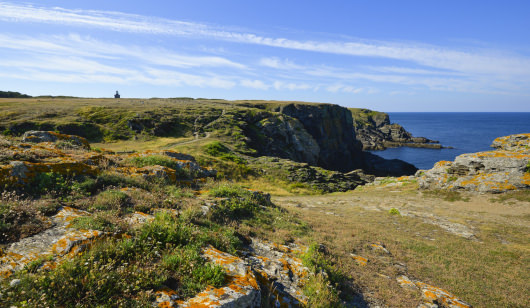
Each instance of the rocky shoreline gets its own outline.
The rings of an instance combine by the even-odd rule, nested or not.
[[[500,137],[494,140],[491,146],[496,150],[458,155],[453,162],[447,161],[439,161],[431,170],[419,170],[416,174],[420,188],[425,189],[465,190],[470,191],[496,193],[513,190],[530,189],[530,133]]]
[[[411,133],[407,131],[400,125],[396,123],[391,123],[388,114],[367,109],[355,108],[350,108],[354,121],[354,127],[357,140],[362,143],[362,149],[366,151],[373,150],[383,150],[387,148],[402,147],[427,148],[434,149],[451,148],[442,146],[439,141],[433,140],[423,137],[414,137]]]

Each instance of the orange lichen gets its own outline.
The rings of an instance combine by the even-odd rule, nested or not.
[[[368,261],[368,259],[364,257],[352,254],[352,259],[360,266],[366,266]]]
[[[434,166],[434,168],[441,167],[443,167],[451,165],[453,163],[450,161],[441,161],[437,162]]]

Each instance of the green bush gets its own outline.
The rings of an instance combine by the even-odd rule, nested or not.
[[[104,191],[97,195],[93,203],[90,208],[90,210],[104,211],[113,210],[119,211],[123,209],[127,205],[129,198],[126,193],[118,190],[108,190]]]
[[[310,276],[307,282],[304,286],[303,290],[304,294],[308,297],[307,303],[307,307],[327,308],[338,307],[343,307],[337,292],[334,288],[329,285],[329,281],[322,273],[318,273],[318,274]]]
[[[211,212],[212,218],[216,221],[222,221],[239,219],[253,216],[260,208],[260,206],[265,206],[269,205],[267,200],[263,194],[250,191],[241,187],[241,186],[230,184],[225,184],[212,188],[209,192],[210,196],[221,198],[226,198],[221,200],[220,200],[216,208]]]
[[[307,252],[302,257],[303,264],[316,274],[310,277],[304,288],[304,293],[308,298],[308,307],[341,307],[341,303],[337,291],[331,285],[340,283],[346,280],[344,276],[323,253],[319,251],[319,245],[314,243],[309,248]],[[322,274],[323,271],[326,275]]]
[[[68,177],[61,174],[52,172],[46,173],[38,173],[34,178],[28,185],[28,192],[35,195],[39,195],[48,193],[57,196],[63,196],[69,193],[72,189],[71,184],[72,180]]]
[[[390,216],[391,215],[394,215],[401,216],[401,215],[399,210],[395,208],[391,208],[389,211]]]
[[[213,141],[215,142],[210,143],[205,146],[205,153],[212,156],[221,158],[222,159],[235,162],[239,164],[245,164],[248,162],[247,161],[236,155],[227,147],[221,143],[217,141]]]

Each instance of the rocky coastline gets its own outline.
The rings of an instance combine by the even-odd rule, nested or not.
[[[439,141],[433,140],[423,137],[414,137],[411,133],[407,131],[400,125],[396,123],[391,123],[388,114],[367,109],[355,108],[350,108],[354,122],[354,127],[357,140],[362,143],[362,149],[366,151],[375,150],[383,150],[387,148],[401,147],[405,146],[407,147],[422,148],[439,149],[446,148],[439,143]]]
[[[474,153],[468,153],[457,156],[454,161],[439,161],[431,170],[419,170],[416,174],[420,189],[433,189],[462,190],[484,193],[498,193],[513,190],[530,189],[530,134],[526,133],[495,138],[491,146],[496,150]]]

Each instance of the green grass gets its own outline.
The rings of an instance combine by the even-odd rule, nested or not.
[[[253,217],[258,210],[262,207],[269,205],[267,201],[262,194],[252,192],[240,186],[232,184],[222,184],[214,187],[209,191],[209,195],[213,197],[222,198],[211,212],[211,217],[216,221],[224,222],[231,220],[237,220],[243,218]]]
[[[117,190],[106,190],[97,195],[93,203],[89,208],[90,211],[106,211],[110,210],[117,211],[123,211],[128,204],[129,198],[127,194],[121,191]]]
[[[26,270],[15,274],[22,282],[14,287],[3,285],[5,292],[2,299],[5,304],[20,306],[78,306],[82,307],[105,306],[151,306],[154,292],[163,286],[169,286],[176,289],[180,298],[188,298],[203,290],[208,286],[221,286],[225,279],[225,273],[221,267],[207,263],[201,256],[200,248],[210,244],[227,251],[234,251],[239,244],[237,237],[232,236],[229,229],[221,230],[219,226],[208,228],[199,226],[178,218],[166,212],[156,214],[154,221],[146,224],[128,239],[111,239],[97,243],[86,253],[67,261],[51,271],[46,271],[39,269],[45,260],[40,260],[28,266]],[[74,223],[93,223],[86,220],[78,220]]]
[[[217,141],[213,141],[215,142],[210,143],[205,146],[205,153],[212,156],[221,158],[221,159],[225,160],[232,161],[239,164],[244,164],[248,163],[242,158],[234,154],[228,147],[221,143]]]
[[[502,202],[513,199],[514,200],[526,202],[530,202],[530,191],[528,190],[519,190],[517,191],[510,191],[499,194],[493,198],[489,199],[494,202]]]

